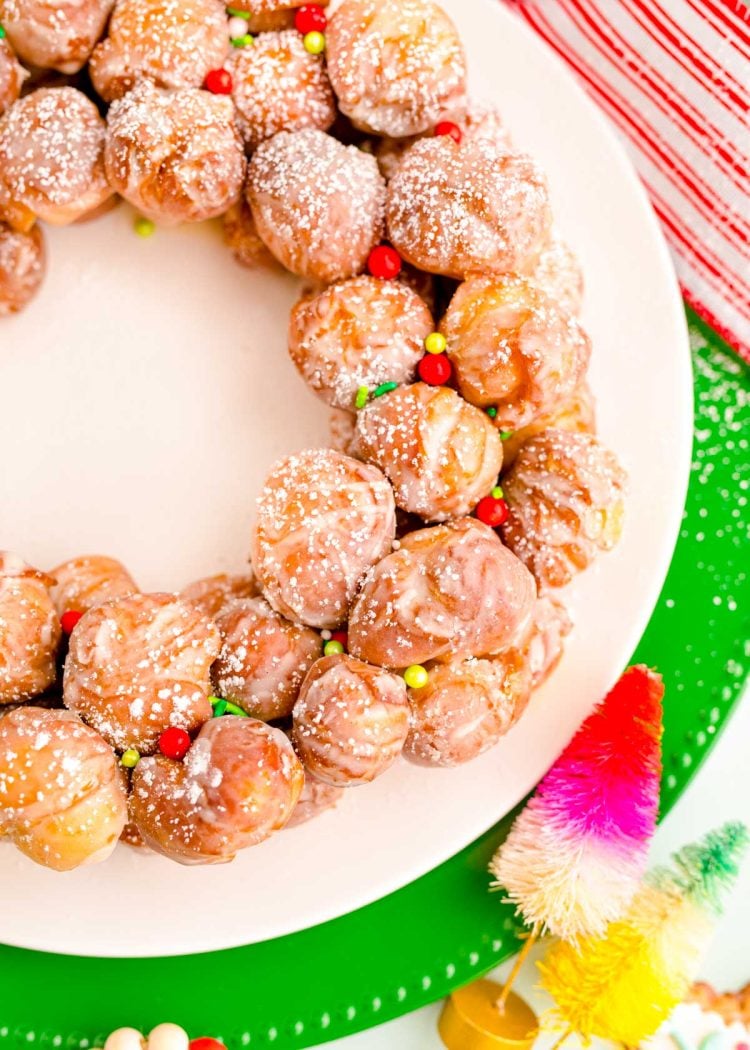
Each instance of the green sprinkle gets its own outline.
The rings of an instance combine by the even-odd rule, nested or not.
[[[342,643],[336,640],[331,640],[325,643],[323,651],[325,656],[329,656],[337,654],[341,654],[345,651]]]
[[[248,717],[247,713],[234,703],[227,701],[222,701],[226,705],[224,713],[243,717]]]
[[[355,407],[362,410],[367,402],[369,394],[369,388],[366,386],[360,386],[357,391],[355,402]]]
[[[399,384],[395,382],[385,382],[375,388],[372,394],[372,398],[377,398],[397,388]]]
[[[3,39],[7,36],[6,31],[4,27],[0,24],[0,39]]]
[[[137,217],[134,222],[134,229],[137,235],[144,238],[152,236],[155,231],[156,227],[154,222],[144,217]]]
[[[499,435],[501,440],[505,441],[512,437],[514,432],[512,431],[501,431]]]
[[[486,413],[489,417],[494,419],[497,414],[497,407],[491,406],[486,409]]]
[[[244,20],[249,21],[251,16],[249,12],[237,9],[231,7],[227,7],[226,10],[229,15],[235,17],[241,18]]]
[[[500,499],[504,498],[504,493],[502,487],[498,485],[494,487],[491,491],[491,496],[496,499]]]
[[[120,760],[120,764],[124,767],[130,769],[134,768],[140,760],[140,754],[135,748],[128,748],[123,754]]]
[[[246,34],[240,37],[231,39],[231,43],[233,47],[238,48],[248,46],[254,43],[254,37],[250,34]]]
[[[228,708],[228,702],[222,699],[213,705],[213,717],[220,717],[225,714]]]

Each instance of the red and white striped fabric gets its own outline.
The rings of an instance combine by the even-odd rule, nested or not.
[[[750,361],[750,7],[742,0],[504,0],[562,56],[623,135],[672,248],[685,300],[726,340]]]

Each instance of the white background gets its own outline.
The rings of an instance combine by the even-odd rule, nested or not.
[[[750,738],[750,691],[746,691],[743,701],[701,770],[658,831],[652,850],[653,859],[658,862],[666,860],[671,852],[718,824],[731,819],[750,821],[750,778],[748,774],[748,742]],[[750,980],[750,858],[748,856],[739,882],[724,916],[718,925],[712,947],[704,962],[701,977],[709,981],[719,990],[734,990]],[[438,1050],[443,1046],[435,1029],[442,1004],[436,1004],[365,1033],[328,1044],[336,1050]],[[540,1011],[549,1001],[533,989],[535,967],[529,962],[517,989]],[[511,964],[506,964],[494,976],[501,978]],[[538,1040],[540,1048],[553,1041],[546,1038]],[[536,951],[536,958],[544,951]]]

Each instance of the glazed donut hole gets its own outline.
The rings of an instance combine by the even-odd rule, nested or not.
[[[307,51],[300,33],[293,29],[285,31],[261,33],[250,47],[236,48],[225,64],[232,76],[232,97],[236,107],[239,126],[247,149],[252,152],[262,142],[281,131],[297,131],[308,127],[326,131],[334,121],[336,114],[335,103],[323,60]]]
[[[336,806],[344,793],[344,789],[324,782],[314,776],[306,769],[303,788],[292,814],[285,827],[290,828],[306,823]]]
[[[532,572],[542,590],[567,584],[574,575],[588,567],[599,552],[611,550],[616,544],[622,531],[626,475],[613,453],[602,446],[593,435],[560,430],[547,430],[533,437],[522,446],[510,471],[504,476],[503,487],[510,514],[501,531],[504,542]]]
[[[395,506],[391,486],[379,470],[331,449],[314,449],[284,458],[272,468],[257,502],[257,512],[251,542],[252,565],[263,593],[270,606],[287,619],[313,627],[334,629],[346,620],[348,610],[364,573],[390,551],[395,532]]]
[[[353,448],[356,432],[357,417],[355,413],[339,409],[333,409],[329,415],[329,427],[330,447],[349,456],[353,456]]]
[[[75,74],[86,64],[95,45],[102,36],[113,4],[113,0],[86,0],[82,2],[61,4],[55,0],[0,0],[0,20],[14,49],[24,63],[44,69],[52,69],[68,75]]]
[[[4,317],[22,310],[37,293],[43,279],[45,270],[45,253],[44,240],[41,230],[36,226],[27,232],[21,232],[13,229],[4,223],[0,223],[0,317]]]
[[[228,48],[227,24],[224,6],[217,0],[119,0],[115,4],[109,23],[107,36],[94,48],[88,68],[95,91],[107,102],[120,98],[142,80],[148,80],[161,87],[173,88],[200,87],[209,71],[222,67]]]
[[[108,178],[113,188],[145,216],[165,225],[199,221],[221,215],[240,198],[245,174],[245,160],[231,99],[193,88],[171,89],[158,88],[148,82],[142,82],[125,96],[111,105],[108,115],[104,156]]]
[[[448,120],[459,129],[462,144],[480,140],[487,141],[499,151],[504,152],[512,151],[511,138],[498,108],[491,103],[473,100],[469,100],[464,112],[441,114],[439,120]],[[386,136],[370,140],[369,147],[377,160],[382,174],[388,181],[393,177],[406,151],[424,136],[410,136],[406,138],[391,138]],[[432,128],[423,135],[434,135]]]
[[[307,673],[293,711],[293,737],[296,748],[306,768],[322,782],[343,788],[372,781],[387,770],[402,751],[408,732],[409,711],[404,680],[399,676],[345,654],[337,654],[319,659]]]
[[[366,575],[351,610],[347,626],[350,654],[375,665],[397,668],[439,660],[501,652],[510,646],[530,615],[536,595],[536,586],[528,569],[501,541],[492,529],[473,518],[463,518],[448,524],[415,530],[402,537],[399,548],[380,560]]]
[[[512,465],[519,450],[526,441],[545,430],[551,429],[596,434],[596,424],[595,401],[589,384],[584,380],[578,384],[570,397],[559,402],[549,413],[536,418],[533,422],[503,437],[503,471],[508,470]]]
[[[132,748],[145,756],[155,750],[162,732],[173,726],[192,733],[213,716],[210,701],[210,667],[219,654],[221,641],[217,625],[189,602],[167,594],[135,594],[94,607],[81,617],[70,636],[63,683],[64,704],[100,733],[109,744],[122,752]]]
[[[57,676],[56,661],[61,639],[61,628],[50,593],[51,578],[27,564],[21,557],[11,552],[0,551],[0,705],[23,702],[39,696],[55,683]]]
[[[496,744],[520,717],[531,694],[531,674],[528,664],[516,650],[509,650],[505,655],[491,659],[453,660],[443,664],[429,664],[429,680],[423,688],[409,689],[410,728],[404,751],[404,756],[422,765],[455,766],[472,760]]]
[[[496,429],[487,415],[464,400],[451,388],[418,383],[401,387],[373,400],[358,414],[353,448],[356,455],[380,468],[392,483],[397,507],[430,521],[441,521],[466,515],[495,484],[502,465],[503,451]]]
[[[291,713],[305,674],[321,655],[322,645],[320,635],[311,629],[289,621],[277,613],[261,597],[234,600],[215,616],[222,638],[222,647],[211,673],[215,694],[236,704],[249,714],[266,721],[288,717]]]
[[[328,72],[341,111],[361,130],[375,134],[402,137],[418,134],[433,126],[444,112],[460,109],[464,101],[466,81],[466,61],[462,45],[455,27],[444,11],[430,0],[344,0],[331,17],[326,33]]]
[[[101,555],[88,555],[71,559],[57,566],[50,572],[55,581],[50,591],[57,613],[60,617],[66,612],[85,613],[90,609],[109,601],[125,597],[138,592],[138,587],[123,564],[116,559]]]
[[[389,240],[407,262],[429,272],[462,279],[473,273],[496,274],[532,271],[549,237],[551,218],[546,179],[534,160],[521,153],[508,153],[491,140],[478,138],[457,144],[448,134],[422,139],[407,150],[387,186],[386,220]]]
[[[533,688],[537,688],[548,678],[559,662],[563,654],[565,637],[572,631],[573,624],[566,608],[560,600],[548,594],[539,596],[534,606],[528,630],[520,647],[528,662]]]
[[[286,268],[297,275],[330,283],[353,276],[364,269],[370,250],[381,240],[386,186],[374,158],[353,146],[346,146],[324,132],[311,128],[293,132],[283,131],[262,143],[254,153],[249,165],[246,192],[258,233],[272,253]]]
[[[70,87],[41,88],[20,99],[0,119],[0,218],[16,230],[27,232],[38,218],[54,225],[67,225],[99,207],[113,195],[104,170],[104,147],[105,125],[95,106],[82,92]]]
[[[220,863],[231,860],[239,850],[258,844],[287,824],[302,790],[305,773],[285,733],[255,719],[230,715],[205,722],[182,762],[159,756],[142,759],[135,768],[132,781],[131,814],[147,846],[181,864]]]
[[[584,289],[584,281],[581,266],[573,251],[554,231],[549,241],[542,251],[531,275],[532,282],[563,311],[577,317],[581,311]]]
[[[261,238],[259,234],[249,206],[243,195],[240,200],[229,207],[223,217],[223,230],[224,242],[230,250],[236,262],[250,270],[277,267],[278,263]]]
[[[494,423],[502,431],[514,431],[553,411],[563,401],[572,397],[587,368],[591,350],[589,338],[576,319],[559,308],[528,280],[514,276],[477,276],[468,279],[459,286],[440,325],[459,391],[468,402],[483,408],[493,407],[496,411]]]
[[[332,407],[352,411],[355,407],[357,391],[362,385],[373,389],[385,382],[406,383],[414,378],[418,362],[424,354],[424,340],[434,328],[431,313],[419,296],[404,284],[364,275],[330,286],[315,297],[303,299],[293,309],[290,320],[288,346],[291,359],[314,393]]]
[[[0,39],[0,115],[4,112],[19,98],[24,81],[28,75],[19,62],[7,39]]]
[[[127,798],[114,754],[99,734],[84,724],[73,712],[27,707],[17,709],[0,720],[0,836],[7,836],[20,851],[37,863],[58,871],[67,871],[84,864],[101,862],[111,854],[127,821]]]
[[[196,580],[181,590],[180,597],[196,606],[204,615],[214,618],[236,599],[255,598],[261,593],[253,571],[248,567],[244,574],[218,574]]]

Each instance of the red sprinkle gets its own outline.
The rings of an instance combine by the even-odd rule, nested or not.
[[[348,632],[345,630],[338,630],[331,633],[331,640],[339,642],[343,646],[345,651],[348,650]]]
[[[444,354],[427,354],[419,360],[418,369],[419,377],[425,382],[433,386],[438,386],[443,385],[448,382],[452,374],[452,367],[448,357]]]
[[[327,18],[322,7],[317,4],[307,4],[298,8],[294,21],[295,27],[300,34],[305,35],[312,31],[324,32],[327,26]]]
[[[162,754],[171,759],[178,760],[182,760],[189,749],[191,745],[191,739],[188,733],[184,729],[174,726],[172,726],[162,732],[159,738],[159,748]]]
[[[400,273],[402,264],[400,256],[395,249],[387,245],[379,245],[370,252],[367,262],[367,269],[372,276],[385,279],[393,279]]]
[[[502,498],[498,498],[488,495],[481,499],[477,505],[475,510],[476,516],[480,521],[489,526],[495,528],[503,525],[509,516],[509,510],[507,502]]]
[[[205,1036],[191,1040],[189,1044],[189,1050],[227,1050],[226,1045],[214,1038]]]
[[[63,632],[69,636],[83,615],[83,612],[70,610],[63,613],[60,621]]]
[[[457,144],[461,142],[462,138],[462,132],[458,125],[450,121],[440,121],[435,127],[434,132],[436,136],[448,136],[454,140]]]
[[[232,93],[233,83],[231,75],[226,69],[221,68],[209,71],[205,78],[205,88],[212,93],[222,95],[228,95]]]

